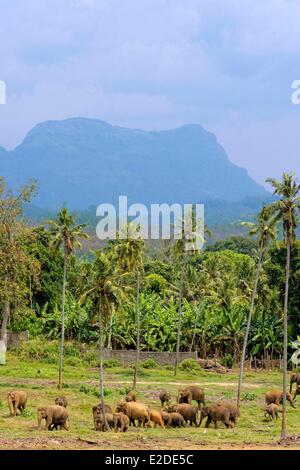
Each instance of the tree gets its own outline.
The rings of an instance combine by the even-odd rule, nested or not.
[[[240,364],[240,368],[238,385],[237,396],[237,406],[240,407],[240,400],[243,376],[244,365],[252,316],[255,308],[255,303],[256,299],[260,273],[264,255],[270,241],[274,239],[276,234],[276,219],[271,217],[271,209],[265,205],[259,214],[258,213],[257,221],[253,223],[247,223],[243,224],[250,227],[250,235],[258,237],[258,258],[253,288],[251,297],[251,301],[245,333],[244,337],[242,353]]]
[[[284,334],[283,357],[283,392],[282,415],[281,439],[286,439],[286,392],[287,356],[288,334],[288,317],[289,295],[289,287],[291,260],[291,250],[296,238],[297,214],[300,208],[300,186],[293,173],[284,173],[279,181],[272,178],[267,179],[274,189],[274,195],[278,196],[281,198],[270,205],[272,213],[277,221],[282,221],[283,225],[284,240],[286,247],[285,289],[284,298]]]
[[[138,236],[139,231],[139,227],[135,227],[131,224],[127,224],[125,237],[121,239],[117,239],[115,247],[115,252],[118,259],[119,268],[121,269],[123,273],[134,273],[136,281],[135,309],[136,329],[136,352],[134,370],[133,384],[132,389],[136,391],[138,367],[140,352],[140,322],[139,307],[140,297],[141,275],[144,263],[144,240]]]
[[[33,183],[27,185],[20,189],[19,193],[15,195],[12,191],[7,188],[4,180],[0,177],[0,303],[2,310],[2,318],[0,334],[0,363],[5,364],[6,360],[7,338],[7,328],[11,312],[11,307],[22,302],[26,302],[30,299],[29,280],[31,277],[37,275],[39,270],[39,264],[28,252],[24,240],[34,236],[32,230],[26,226],[22,220],[23,211],[22,204],[28,202],[36,189],[36,185]]]
[[[111,255],[98,251],[94,251],[95,260],[89,276],[85,291],[81,297],[82,300],[87,297],[93,300],[94,312],[98,314],[99,328],[99,351],[100,377],[100,393],[102,409],[105,423],[105,429],[109,429],[105,413],[104,394],[103,358],[103,333],[105,322],[110,319],[114,307],[120,303],[121,299],[125,300],[124,292],[118,282],[118,275],[115,264]]]
[[[68,209],[64,207],[58,213],[56,220],[49,221],[51,240],[51,246],[55,252],[58,252],[62,247],[64,260],[63,269],[62,296],[62,311],[61,334],[60,353],[59,368],[58,389],[62,389],[62,374],[63,362],[64,342],[65,320],[65,301],[67,278],[67,273],[68,259],[71,254],[74,253],[77,248],[81,248],[81,244],[80,239],[88,239],[89,235],[82,230],[85,224],[75,225],[75,216],[69,213]]]
[[[192,206],[190,213],[179,222],[179,227],[177,227],[181,236],[176,242],[173,249],[173,253],[179,264],[180,275],[179,279],[178,298],[177,336],[174,374],[176,377],[179,360],[180,345],[181,333],[182,307],[185,285],[185,278],[188,265],[188,255],[195,254],[199,249],[196,242],[195,235],[198,231],[198,238],[201,233],[201,227],[203,230],[203,235],[211,236],[211,232],[204,225],[204,220],[196,220],[194,209]],[[191,224],[188,223],[191,219]],[[204,237],[202,241],[204,244]]]

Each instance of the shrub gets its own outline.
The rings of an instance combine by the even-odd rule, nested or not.
[[[98,389],[94,387],[90,387],[83,385],[81,387],[80,385],[79,391],[87,395],[94,396],[98,398],[100,398],[100,393]],[[104,388],[104,396],[107,396],[112,394],[112,390],[108,388]]]
[[[195,359],[190,358],[182,361],[179,365],[179,369],[183,371],[192,372],[199,372],[202,370],[200,366]]]
[[[32,418],[33,416],[33,415],[32,411],[27,410],[29,409],[24,409],[21,414],[22,417],[27,418]]]
[[[122,395],[127,395],[132,389],[133,388],[129,386],[125,386],[125,387],[120,389],[119,393]]]
[[[232,368],[233,364],[233,356],[231,354],[227,354],[225,357],[221,358],[220,363],[222,365],[228,368]]]
[[[83,360],[79,357],[74,357],[70,356],[72,357],[66,357],[64,361],[65,364],[70,366],[74,366],[74,367],[83,365]]]
[[[141,363],[141,367],[145,369],[154,369],[159,367],[155,360],[154,360],[150,358],[142,362]]]
[[[99,367],[99,353],[93,350],[89,350],[91,351],[87,351],[84,357],[85,361],[90,365],[94,367]]]
[[[110,359],[108,360],[104,360],[103,363],[103,367],[105,368],[109,368],[120,367],[122,365],[120,361],[117,359]]]
[[[255,400],[257,396],[256,397],[256,393],[252,392],[247,392],[242,395],[242,401],[253,401]]]

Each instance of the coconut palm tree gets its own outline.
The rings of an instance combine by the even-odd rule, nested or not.
[[[181,238],[178,239],[174,245],[173,250],[173,254],[180,267],[180,272],[178,292],[178,305],[177,328],[176,354],[175,359],[174,376],[176,376],[179,362],[180,343],[181,335],[182,307],[183,299],[185,288],[185,279],[188,266],[188,255],[195,254],[199,249],[195,241],[195,234],[197,231],[199,236],[202,231],[204,236],[211,237],[211,233],[201,220],[195,220],[195,214],[192,207],[190,216],[179,221],[179,225],[177,228],[181,234]],[[186,221],[191,219],[192,221],[191,228],[185,225]],[[203,238],[203,244],[205,241]]]
[[[136,281],[135,308],[136,332],[136,352],[134,370],[133,384],[132,389],[136,391],[138,367],[140,352],[140,319],[139,310],[140,296],[141,274],[144,262],[144,246],[145,248],[144,240],[138,236],[139,228],[129,223],[126,228],[126,233],[124,234],[122,239],[118,237],[115,246],[115,254],[118,260],[118,265],[121,271],[126,275],[134,273]]]
[[[298,212],[300,209],[300,186],[293,173],[284,173],[279,181],[272,178],[267,179],[274,189],[274,195],[279,196],[279,200],[271,204],[271,209],[277,221],[282,221],[283,225],[284,240],[286,247],[286,263],[285,282],[284,305],[284,340],[283,363],[283,392],[282,415],[281,439],[286,439],[286,393],[287,355],[288,333],[288,310],[289,288],[291,257],[291,249],[294,243],[296,236],[297,218]]]
[[[105,428],[108,429],[107,419],[105,414],[104,393],[103,357],[103,332],[106,320],[110,320],[113,310],[123,300],[127,300],[124,291],[120,285],[118,280],[118,276],[113,258],[110,253],[106,253],[99,251],[94,251],[93,253],[95,260],[88,277],[87,283],[81,297],[81,301],[89,297],[92,300],[94,307],[93,315],[97,314],[99,325],[99,378],[101,403],[105,424]]]
[[[65,321],[65,301],[67,278],[67,268],[69,256],[74,253],[76,249],[81,249],[81,244],[80,239],[88,239],[89,235],[83,231],[85,224],[75,225],[75,216],[69,213],[68,209],[64,207],[59,212],[56,219],[49,221],[51,240],[51,246],[53,250],[57,252],[62,248],[63,252],[63,272],[62,295],[62,307],[61,330],[60,355],[59,368],[58,389],[62,389],[62,375],[63,361],[64,343]]]
[[[250,308],[244,337],[239,376],[237,395],[237,406],[240,407],[240,400],[243,376],[244,365],[250,329],[251,321],[255,307],[260,273],[264,255],[270,241],[275,239],[276,233],[276,218],[272,217],[272,211],[268,206],[264,206],[258,215],[255,223],[243,223],[243,225],[250,227],[249,234],[258,238],[258,258],[253,288],[251,298]]]

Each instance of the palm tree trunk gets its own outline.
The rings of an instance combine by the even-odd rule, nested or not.
[[[190,354],[192,351],[195,339],[197,327],[197,325],[199,314],[199,310],[201,309],[198,309],[197,312],[195,320],[194,328],[191,344],[189,350]]]
[[[100,395],[102,412],[104,420],[104,424],[105,430],[108,430],[109,428],[106,416],[104,398],[104,384],[103,363],[103,322],[101,304],[99,304],[99,363]]]
[[[108,349],[112,349],[112,331],[113,317],[113,313],[112,311],[110,316],[109,323],[109,328],[107,342],[107,347]]]
[[[139,311],[139,307],[140,285],[140,273],[138,269],[137,271],[136,286],[136,304],[135,308],[136,324],[137,337],[136,346],[136,350],[135,363],[134,372],[133,385],[132,389],[136,391],[137,379],[137,375],[138,367],[140,352],[140,328]]]
[[[64,347],[65,325],[65,297],[66,289],[67,267],[67,251],[65,246],[64,253],[64,260],[63,277],[62,298],[62,317],[61,332],[60,351],[59,372],[58,389],[61,390],[62,388],[62,381],[63,359]]]
[[[264,250],[262,249],[260,250],[259,259],[257,265],[256,273],[252,295],[250,308],[248,318],[244,339],[241,359],[238,385],[237,396],[237,405],[239,409],[240,403],[241,391],[242,385],[244,366],[247,346],[248,342],[249,334],[251,323],[251,321],[255,306],[255,301],[257,293],[259,279],[260,271],[261,266],[263,257]]]
[[[33,302],[32,287],[32,278],[30,273],[29,280],[29,291],[30,303],[30,307],[32,311],[33,309]]]
[[[287,367],[287,355],[288,333],[288,309],[289,287],[290,269],[291,247],[291,243],[290,238],[288,233],[287,236],[287,248],[286,271],[285,287],[284,308],[284,339],[283,362],[283,391],[282,414],[281,439],[286,439],[286,403]]]
[[[174,376],[178,375],[177,374],[177,370],[179,362],[180,341],[181,335],[181,325],[182,307],[183,287],[184,266],[183,264],[181,271],[180,277],[179,294],[179,304],[178,308],[177,327],[177,335],[176,352],[175,363]]]
[[[0,365],[5,365],[6,363],[7,340],[7,327],[9,319],[10,313],[10,305],[9,301],[5,301],[4,304],[2,314],[2,322],[0,334]]]

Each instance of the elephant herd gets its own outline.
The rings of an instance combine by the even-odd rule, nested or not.
[[[116,432],[120,431],[125,432],[129,429],[130,425],[135,426],[138,422],[138,426],[151,427],[151,426],[164,428],[194,426],[199,427],[206,417],[206,429],[212,422],[216,430],[218,422],[222,423],[228,428],[233,428],[237,423],[237,419],[240,414],[238,407],[234,402],[226,400],[206,406],[205,395],[202,387],[190,386],[179,390],[176,403],[171,404],[171,396],[169,392],[164,390],[159,393],[159,399],[161,403],[161,410],[154,409],[143,403],[136,400],[136,391],[131,391],[126,396],[125,400],[116,404],[114,412],[111,406],[98,404],[92,408],[94,427],[95,431],[105,431],[108,427]],[[45,420],[45,426],[46,430],[61,429],[69,430],[70,424],[67,407],[68,405],[66,397],[59,397],[55,399],[55,404],[37,408],[38,427],[41,428],[42,421]],[[279,407],[283,400],[283,394],[281,390],[273,390],[266,393],[265,398],[266,405],[264,409],[265,417],[272,420],[278,417]],[[11,391],[7,396],[10,414],[16,416],[18,410],[22,413],[26,406],[28,397],[25,391]],[[294,409],[294,403],[296,396],[300,394],[300,374],[291,374],[290,391],[286,395],[287,400]],[[293,398],[291,393],[294,382],[297,385]],[[193,405],[193,401],[197,403],[197,407]]]

